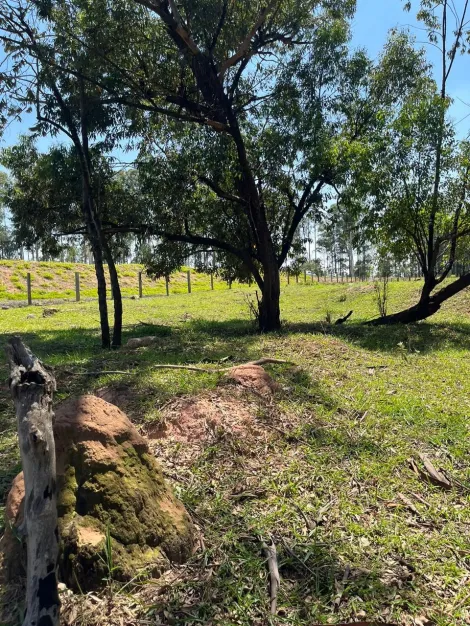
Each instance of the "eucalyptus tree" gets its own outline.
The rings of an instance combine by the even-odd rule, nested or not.
[[[455,262],[470,237],[469,193],[470,189],[470,144],[466,141],[459,141],[449,111],[452,100],[448,91],[448,82],[458,54],[466,52],[469,38],[469,2],[456,3],[446,0],[421,0],[418,17],[427,31],[430,43],[440,51],[439,77],[436,83],[430,73],[419,80],[399,111],[392,119],[372,152],[374,161],[372,227],[379,236],[379,241],[393,252],[396,258],[404,260],[414,256],[424,278],[424,282],[419,301],[409,309],[378,319],[374,323],[384,324],[401,322],[408,323],[424,319],[438,311],[444,302],[470,285],[470,272],[442,287],[444,280],[450,277]],[[413,4],[407,1],[405,8],[410,10]]]
[[[109,105],[102,107],[100,100],[100,89],[81,78],[80,72],[90,70],[93,64],[91,59],[84,51],[68,46],[69,40],[58,35],[47,20],[49,3],[24,1],[13,2],[0,0],[0,40],[3,45],[4,58],[0,75],[0,113],[3,124],[10,118],[21,118],[24,114],[35,115],[36,122],[32,130],[37,136],[53,136],[61,134],[72,144],[79,166],[79,180],[81,184],[81,213],[93,254],[97,281],[102,343],[103,347],[109,347],[111,343],[106,296],[106,281],[104,269],[104,258],[108,264],[114,303],[114,325],[112,343],[115,347],[121,345],[122,313],[122,301],[117,273],[111,250],[103,232],[93,186],[93,164],[90,143],[110,136],[107,130],[116,124],[119,116],[118,107]],[[60,69],[61,62],[66,63],[69,71],[65,72]],[[112,146],[108,140],[102,147],[107,150]]]
[[[18,251],[18,247],[12,235],[11,228],[7,225],[6,208],[6,195],[9,184],[9,176],[4,172],[0,170],[0,259],[12,259]]]

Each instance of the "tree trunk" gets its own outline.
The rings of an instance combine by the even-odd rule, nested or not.
[[[270,332],[279,330],[281,328],[280,313],[280,276],[276,260],[273,257],[273,262],[268,266],[264,266],[264,270],[262,294],[262,299],[259,306],[259,328],[261,332]]]
[[[79,157],[82,173],[82,182],[83,202],[82,209],[93,253],[95,269],[97,278],[98,294],[102,340],[102,348],[110,349],[110,334],[106,294],[106,281],[103,262],[103,241],[101,223],[97,214],[93,196],[92,179],[91,175],[92,169],[89,147],[88,126],[88,102],[85,91],[84,81],[80,79],[80,118],[81,144],[74,126],[75,140],[75,146]]]
[[[86,166],[82,164],[82,191],[83,197],[82,210],[93,255],[93,259],[97,281],[98,300],[99,306],[102,346],[105,350],[110,348],[110,332],[108,316],[106,285],[106,280],[103,259],[103,250],[100,230],[94,212],[91,184]]]
[[[105,239],[103,242],[103,247],[106,257],[108,265],[114,305],[114,321],[112,345],[113,349],[122,345],[122,321],[123,313],[122,296],[117,272],[112,253],[108,243]]]
[[[349,270],[349,274],[353,279],[354,277],[354,252],[352,239],[352,235],[350,234],[349,233],[348,246],[348,256]]]
[[[457,294],[464,289],[470,286],[470,273],[468,273],[443,288],[433,295],[428,295],[423,299],[423,293],[418,304],[403,311],[366,322],[370,325],[389,325],[402,323],[405,324],[414,323],[428,318],[440,310],[441,306],[444,302]]]
[[[439,310],[441,305],[435,304],[430,301],[426,303],[420,303],[401,312],[384,316],[365,323],[371,325],[383,325],[406,324],[414,323],[425,319],[431,316]]]
[[[27,547],[27,574],[26,607],[23,626],[58,626],[60,605],[57,587],[57,563],[59,548],[58,542],[55,444],[52,425],[53,421],[52,399],[55,388],[55,379],[42,363],[34,357],[18,336],[9,340],[8,351],[10,370],[10,387],[15,406],[18,425],[18,433],[25,487],[24,523]]]
[[[107,302],[106,285],[106,280],[103,259],[103,253],[100,240],[94,231],[93,227],[88,220],[88,216],[84,216],[87,222],[87,227],[89,234],[90,242],[93,254],[93,258],[97,283],[98,297],[100,320],[102,347],[106,349],[110,349],[110,330],[109,326]]]

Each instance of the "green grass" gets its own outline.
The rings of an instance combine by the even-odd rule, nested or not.
[[[140,618],[174,624],[285,624],[301,626],[373,619],[409,626],[427,621],[438,626],[464,625],[470,623],[470,440],[469,436],[470,294],[462,294],[426,323],[407,327],[377,328],[360,324],[376,315],[372,284],[286,284],[283,278],[282,309],[283,331],[271,336],[255,334],[246,304],[247,288],[124,301],[124,339],[142,335],[159,335],[158,345],[137,351],[104,352],[99,348],[98,315],[96,302],[60,304],[56,315],[42,319],[40,308],[33,307],[0,311],[0,339],[3,345],[11,334],[20,333],[40,359],[55,367],[58,384],[57,401],[72,393],[91,392],[106,385],[125,385],[131,392],[128,414],[143,430],[160,417],[170,398],[215,392],[221,374],[152,369],[158,363],[192,364],[212,362],[230,355],[236,364],[268,355],[293,361],[297,366],[267,366],[282,388],[272,402],[254,398],[256,421],[263,435],[256,438],[216,435],[197,457],[188,461],[186,445],[157,445],[163,468],[204,533],[204,546],[167,590],[150,585],[134,590]],[[6,385],[0,397],[0,497],[2,501],[19,466],[13,410]],[[273,538],[277,546],[281,579],[278,616],[268,619],[267,573],[258,539]],[[446,492],[423,481],[412,472],[407,461],[421,451],[462,485]],[[415,282],[391,283],[389,312],[414,302],[420,285]],[[324,323],[328,310],[333,320],[353,309],[352,321],[337,327]],[[128,370],[130,375],[86,376],[87,371]],[[416,510],[410,512],[399,494],[411,500]],[[243,490],[253,495],[242,500],[235,496]],[[335,604],[343,577],[345,588]]]

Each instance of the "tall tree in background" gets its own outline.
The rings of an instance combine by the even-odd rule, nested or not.
[[[18,251],[18,246],[17,246],[11,231],[7,224],[6,211],[6,195],[9,183],[8,175],[4,172],[0,171],[0,259],[10,259],[14,258]]]
[[[465,142],[458,142],[448,112],[451,101],[448,91],[448,82],[458,54],[466,51],[468,43],[469,1],[464,1],[459,14],[454,3],[447,0],[421,0],[418,17],[427,31],[430,42],[440,50],[441,64],[439,86],[429,77],[420,81],[389,128],[386,147],[382,144],[374,156],[377,160],[375,197],[378,220],[383,236],[382,243],[389,245],[395,254],[404,258],[414,254],[424,278],[424,285],[418,303],[406,310],[375,320],[381,324],[414,322],[426,318],[437,312],[445,301],[470,285],[470,272],[436,291],[437,287],[450,275],[460,249],[470,235],[469,195],[470,191],[470,146]],[[412,3],[407,1],[405,8],[410,10]]]
[[[112,345],[118,347],[121,343],[122,319],[122,301],[117,273],[111,251],[103,231],[94,195],[93,176],[93,166],[89,141],[102,135],[115,121],[115,109],[108,105],[105,110],[100,104],[99,90],[83,80],[78,74],[91,63],[89,58],[80,50],[62,47],[65,41],[52,32],[46,20],[45,5],[41,3],[19,2],[5,2],[0,1],[0,40],[3,44],[5,56],[0,75],[1,114],[4,121],[9,117],[20,117],[24,113],[34,113],[37,121],[33,131],[39,135],[55,135],[61,132],[73,145],[80,168],[82,220],[85,224],[93,255],[97,280],[102,344],[107,349],[111,344],[106,295],[106,281],[104,269],[104,259],[108,262],[114,305],[114,324]],[[59,69],[58,63],[65,55],[69,66],[76,70],[65,73]]]

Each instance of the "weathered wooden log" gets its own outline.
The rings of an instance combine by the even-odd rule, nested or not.
[[[56,466],[53,426],[52,397],[56,387],[55,379],[50,370],[39,361],[23,343],[19,337],[12,337],[8,343],[7,350],[10,368],[10,387],[16,411],[19,441],[25,486],[24,530],[27,546],[27,573],[26,608],[23,626],[58,626],[60,605],[57,586],[57,573],[58,545]]]

